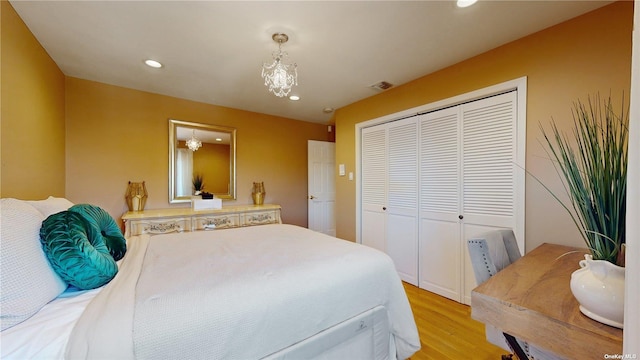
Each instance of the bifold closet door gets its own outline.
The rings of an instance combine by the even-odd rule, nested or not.
[[[475,285],[475,279],[467,252],[466,241],[487,231],[504,228],[516,229],[517,224],[516,185],[516,92],[509,92],[430,113],[420,116],[420,257],[419,261],[420,287],[460,302],[469,303],[471,290]]]
[[[459,302],[470,303],[470,291],[477,285],[467,253],[466,241],[490,230],[511,228],[518,234],[523,234],[520,224],[524,225],[524,177],[516,174],[523,159],[518,159],[519,132],[524,130],[524,124],[519,124],[517,114],[517,91],[505,93],[404,119],[361,129],[361,241],[390,255],[401,278],[405,281]]]
[[[518,203],[518,191],[524,191],[524,184],[518,184],[519,179],[515,173],[522,170],[517,168],[516,144],[517,140],[516,101],[516,91],[506,93],[461,105],[462,137],[462,160],[461,164],[462,192],[462,241],[465,246],[466,241],[485,232],[497,229],[517,229]],[[463,246],[464,281],[461,302],[469,304],[471,291],[477,285],[469,257],[467,247]]]
[[[420,115],[420,189],[419,240],[420,248],[419,265],[420,287],[459,302],[462,276],[460,233],[460,192],[461,188],[460,175],[459,107],[454,107],[434,112]]]
[[[386,183],[387,169],[386,126],[381,125],[363,129],[361,135],[361,244],[375,248],[386,253],[386,241],[385,237],[386,231],[386,221],[385,217],[387,188]]]
[[[386,231],[387,252],[394,262],[399,275],[402,280],[414,285],[418,285],[418,158],[418,138],[416,118],[410,118],[389,123],[388,132],[388,164],[387,187],[387,220]]]
[[[362,129],[361,146],[362,151],[361,218],[361,238],[362,244],[376,248],[388,254],[393,261],[401,279],[411,284],[418,285],[418,230],[417,215],[418,193],[417,143],[418,139],[416,118],[411,118]]]

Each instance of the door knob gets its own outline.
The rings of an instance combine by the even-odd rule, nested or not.
[[[310,199],[312,200],[316,198],[312,195],[310,195],[309,198]]]
[[[459,219],[463,219],[463,215],[459,215],[458,217]]]

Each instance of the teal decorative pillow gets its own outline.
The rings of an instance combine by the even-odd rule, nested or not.
[[[86,204],[78,204],[69,208],[69,211],[83,215],[88,220],[90,224],[103,238],[104,243],[113,257],[116,261],[120,260],[125,254],[126,250],[126,241],[119,227],[109,213],[97,206]]]
[[[56,272],[65,282],[81,289],[91,289],[99,287],[107,283],[116,275],[118,268],[106,245],[103,237],[98,227],[78,212],[64,211],[48,217],[42,224],[40,231],[40,238],[46,255],[51,265]]]

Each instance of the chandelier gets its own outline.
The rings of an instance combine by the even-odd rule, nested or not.
[[[195,136],[195,130],[193,130],[193,132],[192,137],[188,140],[186,142],[187,147],[192,151],[196,151],[197,150],[202,146],[202,142],[198,139]]]
[[[274,62],[271,64],[264,63],[262,69],[262,76],[265,81],[265,86],[267,86],[270,92],[279,97],[287,96],[291,90],[292,86],[297,85],[297,64],[285,64],[282,59],[289,55],[281,50],[282,44],[288,41],[288,36],[283,33],[276,33],[272,35],[272,39],[278,43],[278,51],[273,53]]]

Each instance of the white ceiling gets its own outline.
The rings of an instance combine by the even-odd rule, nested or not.
[[[519,38],[605,5],[611,1],[481,1],[469,8],[457,8],[454,0],[440,1],[104,1],[11,1],[14,8],[65,75],[212,104],[318,123],[328,123],[332,115],[323,113],[325,107],[339,108],[377,93],[370,85],[385,80],[397,86]],[[297,103],[268,93],[261,77],[261,64],[272,60],[271,55],[278,46],[270,37],[274,32],[286,32],[290,41],[283,46],[291,61],[298,63],[299,85],[291,92],[302,97]],[[164,63],[162,69],[152,69],[142,63],[149,57]]]

